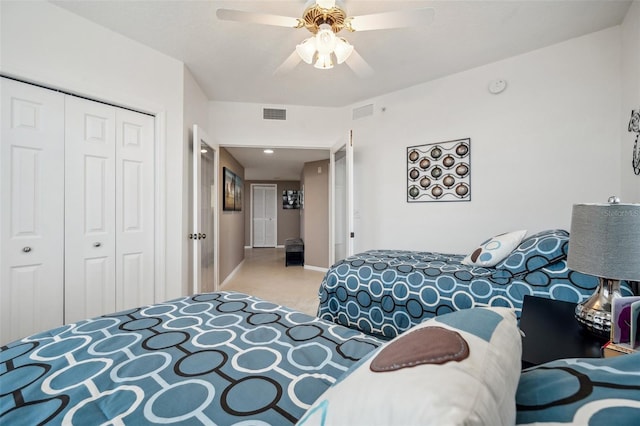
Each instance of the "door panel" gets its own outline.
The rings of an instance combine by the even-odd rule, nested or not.
[[[193,282],[191,289],[194,294],[218,290],[219,260],[219,239],[218,235],[219,213],[218,203],[219,149],[218,144],[213,144],[211,140],[200,126],[194,124],[192,143],[192,165],[193,169],[192,190],[192,231],[190,235],[193,241],[191,247],[192,266],[191,273]]]
[[[115,155],[116,159],[115,182],[115,223],[116,241],[115,260],[116,310],[123,310],[153,303],[155,299],[154,276],[154,171],[153,165],[154,151],[154,117],[127,110],[116,109],[116,128]]]
[[[216,182],[217,170],[216,150],[207,148],[207,152],[201,152],[201,175],[200,190],[201,196],[200,213],[201,211],[200,219],[201,233],[207,237],[200,240],[201,256],[200,262],[201,278],[201,283],[200,292],[214,292],[217,288],[217,249],[216,245],[217,231],[216,203],[218,199]]]
[[[353,254],[354,226],[353,211],[353,134],[350,130],[347,142],[340,142],[333,147],[331,151],[331,205],[330,262],[334,263]]]
[[[46,329],[61,325],[63,321],[63,272],[64,178],[61,172],[64,168],[64,96],[58,93],[0,77],[1,101],[0,194],[0,344]]]
[[[265,247],[266,241],[265,237],[266,231],[265,203],[265,191],[263,186],[252,186],[252,196],[253,198],[252,203],[253,215],[252,219],[253,225],[253,247]]]
[[[275,247],[277,244],[277,206],[276,185],[252,185],[252,247]]]
[[[265,189],[265,216],[266,220],[265,225],[266,225],[265,232],[265,246],[270,247],[275,247],[277,243],[276,227],[277,223],[277,202],[276,187],[272,186]]]
[[[94,102],[67,96],[65,100],[65,249],[65,322],[69,323],[116,310],[115,295],[115,215],[116,207],[115,174],[115,108]]]

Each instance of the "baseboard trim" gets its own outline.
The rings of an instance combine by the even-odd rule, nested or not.
[[[304,268],[306,269],[326,273],[328,270],[328,268],[324,268],[315,266],[307,265],[305,263]]]
[[[240,269],[244,263],[245,261],[245,259],[243,259],[236,267],[225,279],[220,285],[221,290],[226,284],[227,284],[229,280],[231,280],[234,276]]]
[[[283,245],[277,245],[274,247],[273,248],[285,248],[285,246]],[[255,247],[251,246],[244,246],[244,249],[252,249]],[[273,247],[264,247],[267,248],[271,248]],[[261,248],[263,247],[259,247],[257,248]]]

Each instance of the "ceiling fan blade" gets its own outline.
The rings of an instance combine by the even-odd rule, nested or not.
[[[301,62],[301,59],[297,52],[294,50],[290,56],[274,71],[273,75],[280,75],[285,74],[289,72],[296,66]]]
[[[231,21],[252,23],[284,27],[295,28],[300,27],[300,20],[297,18],[283,16],[236,10],[228,9],[217,9],[216,14],[218,19]]]
[[[362,78],[366,78],[371,76],[374,72],[370,65],[366,62],[358,52],[354,49],[345,62],[352,70],[358,76]]]
[[[399,28],[415,26],[424,26],[430,24],[433,20],[435,12],[433,8],[422,8],[418,9],[404,10],[357,16],[351,17],[351,28],[355,31],[364,31],[386,29]]]

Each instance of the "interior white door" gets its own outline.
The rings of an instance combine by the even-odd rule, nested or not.
[[[331,177],[331,229],[330,257],[332,264],[353,254],[354,225],[353,214],[353,134],[350,130],[347,142],[341,141],[332,148],[330,161]]]
[[[115,148],[116,110],[110,106],[78,98],[67,96],[65,100],[65,249],[65,322],[68,323],[116,311],[115,265],[116,241],[115,224],[116,200],[115,179],[116,161]]]
[[[192,271],[193,283],[192,290],[194,294],[218,290],[219,260],[219,249],[218,223],[219,217],[218,205],[219,147],[215,145],[200,126],[194,124],[192,141],[193,155],[192,159],[193,169],[193,196],[192,215],[193,227],[191,235],[192,241]]]
[[[252,247],[275,247],[277,243],[277,185],[262,185],[254,184],[252,187]]]
[[[64,96],[56,92],[0,77],[1,108],[0,185],[0,345],[27,335],[63,324],[64,186],[64,177],[61,172],[64,168]]]
[[[154,117],[116,107],[115,194],[115,242],[115,256],[116,310],[123,310],[153,303],[155,298],[154,277],[154,144]]]

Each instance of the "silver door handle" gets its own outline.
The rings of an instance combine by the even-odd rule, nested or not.
[[[95,247],[96,247],[96,248],[101,246],[101,243],[100,242],[96,242],[92,245]]]
[[[26,253],[29,253],[32,249],[29,247],[27,246],[23,248],[22,251]]]

